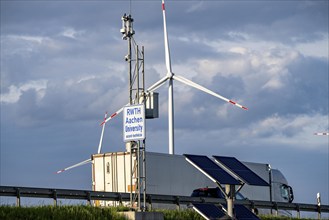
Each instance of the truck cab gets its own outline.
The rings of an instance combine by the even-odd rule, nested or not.
[[[286,179],[283,175],[279,170],[273,169],[272,171],[271,169],[272,177],[272,182],[271,186],[272,190],[272,201],[279,202],[286,202],[290,203],[292,202],[294,198],[293,191],[292,187],[288,185],[288,183]]]

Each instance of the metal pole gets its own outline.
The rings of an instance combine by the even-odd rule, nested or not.
[[[142,82],[143,94],[144,96],[145,82],[145,73],[144,69],[145,71],[144,66],[145,68],[144,63],[144,46],[142,46]],[[145,95],[144,97],[144,104],[145,102]]]
[[[137,193],[137,203],[138,211],[141,211],[141,184],[140,165],[140,149],[141,141],[138,141],[137,144],[136,156],[137,158],[137,186],[136,186],[138,190]],[[136,93],[137,103],[140,104],[140,100],[141,101],[139,97],[140,96],[139,87],[139,48],[137,44],[135,53],[136,59],[135,67],[136,81]],[[136,104],[136,101],[135,102]]]
[[[233,211],[234,205],[234,200],[235,186],[233,185],[227,185],[229,184],[225,185],[225,192],[227,196],[226,201],[227,199],[227,212],[230,217],[233,217],[234,215]]]
[[[122,19],[122,28],[120,31],[123,35],[123,39],[126,40],[128,39],[128,53],[125,58],[126,61],[128,61],[128,70],[129,76],[128,74],[129,80],[129,103],[131,106],[133,101],[132,92],[132,85],[132,67],[131,50],[132,36],[134,35],[133,24],[132,26],[133,20],[130,14],[128,17],[125,13]],[[134,203],[133,198],[133,194],[132,192],[134,188],[133,185],[133,174],[134,176],[133,167],[133,144],[134,143],[130,142],[130,172],[130,198],[131,208],[133,208]]]
[[[20,189],[18,187],[16,190],[16,199],[17,197],[16,202],[16,206],[19,207],[21,206]]]
[[[137,143],[136,155],[137,163],[137,170],[136,168],[137,176],[137,186],[136,184],[137,190],[137,194],[138,192],[137,199],[137,203],[138,203],[137,205],[138,211],[141,211],[141,201],[140,194],[141,196],[140,181],[140,146],[141,142],[139,140]]]
[[[297,209],[297,217],[299,220],[301,216],[300,215],[300,208],[298,204]]]
[[[53,194],[54,206],[57,207],[57,191],[55,190],[53,190]]]
[[[146,142],[144,138],[143,143],[142,153],[143,169],[143,209],[145,212],[146,208],[146,163],[145,152]],[[145,88],[145,81],[144,56],[144,46],[142,46],[142,92],[144,103],[144,107],[146,107],[146,103]],[[146,122],[145,125],[146,127]]]
[[[143,169],[143,209],[145,212],[146,208],[146,165],[145,150],[145,140],[143,140],[143,148],[142,153]]]
[[[136,93],[137,102],[138,104],[142,104],[139,102],[141,101],[140,98],[140,94],[139,89],[140,91],[139,78],[139,48],[137,44],[136,46],[136,69],[135,67],[136,71],[136,81],[137,85],[136,87],[136,91],[137,95]]]
[[[132,193],[133,187],[133,176],[132,178],[133,172],[133,164],[132,155],[133,151],[132,148],[132,144],[130,141],[130,205],[132,209],[133,207],[133,197]]]
[[[317,199],[318,213],[318,219],[321,219],[321,197],[320,193],[317,193]]]
[[[129,78],[129,102],[131,106],[132,103],[132,67],[131,50],[131,37],[129,33],[128,38],[128,62]],[[130,32],[131,18],[129,14],[128,19],[128,27],[129,27],[128,31]]]
[[[272,195],[272,173],[270,164],[267,164],[267,168],[269,173],[269,188],[270,198],[270,202],[274,201],[273,200]],[[272,214],[273,214],[273,210],[271,207],[270,212]]]

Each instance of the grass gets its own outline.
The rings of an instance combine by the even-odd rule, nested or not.
[[[3,220],[48,220],[60,220],[64,219],[71,220],[99,220],[103,219],[124,220],[125,218],[118,213],[116,208],[101,208],[86,206],[60,206],[56,207],[52,206],[25,207],[24,207],[0,206],[0,219]]]
[[[196,212],[190,209],[187,209],[183,210],[156,210],[163,213],[164,215],[164,220],[204,220],[204,218],[202,217]]]
[[[121,211],[127,211],[127,208],[119,207],[118,208],[112,207],[108,207],[104,208],[87,206],[83,205],[73,205],[69,206],[44,206],[26,207],[4,206],[0,206],[0,219],[3,220],[60,220],[64,219],[71,220],[101,220],[105,219],[114,220],[124,220],[125,218],[118,213]],[[186,209],[181,211],[175,210],[158,210],[156,211],[164,213],[164,220],[202,220],[203,218],[191,209]],[[282,217],[266,216],[259,216],[263,220],[290,220],[295,218]]]
[[[305,218],[299,218],[301,219],[296,218],[292,218],[283,216],[277,216],[263,215],[259,215],[261,216],[257,216],[262,220],[293,220],[291,219],[296,220],[309,220]]]

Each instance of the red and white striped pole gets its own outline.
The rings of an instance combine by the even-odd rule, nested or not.
[[[314,135],[319,136],[329,136],[329,132],[318,132],[314,133]]]

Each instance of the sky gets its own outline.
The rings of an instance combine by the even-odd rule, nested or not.
[[[167,24],[173,72],[208,88],[247,107],[247,112],[179,82],[174,81],[175,119],[175,154],[191,154],[232,156],[242,161],[268,163],[283,173],[294,190],[295,202],[306,203],[316,203],[316,193],[321,192],[323,204],[329,204],[329,136],[315,136],[313,132],[324,132],[329,130],[328,111],[328,59],[329,53],[328,21],[329,1],[191,1],[167,0],[166,5]],[[127,52],[127,41],[122,40],[121,27],[121,18],[124,13],[131,13],[134,19],[135,40],[139,46],[145,46],[145,70],[147,87],[166,75],[161,0],[135,1],[80,1],[76,0],[48,1],[2,1],[1,6],[1,162],[0,185],[81,189],[91,189],[91,164],[59,174],[54,172],[89,158],[97,151],[101,130],[100,124],[106,111],[112,114],[128,102],[128,66],[124,59]],[[167,84],[158,89],[160,118],[147,121],[146,145],[147,151],[168,153]],[[106,123],[102,152],[126,151],[122,136],[122,114]]]

